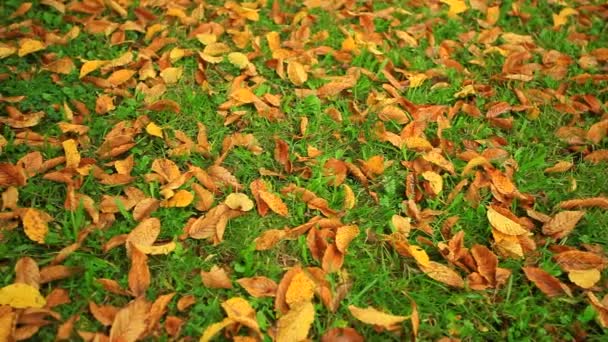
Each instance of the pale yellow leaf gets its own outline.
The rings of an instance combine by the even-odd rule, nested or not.
[[[228,54],[228,59],[230,63],[237,67],[241,69],[245,68],[250,63],[246,55],[242,53],[238,52],[232,52]]]
[[[405,316],[398,316],[390,314],[385,313],[376,309],[372,307],[362,308],[357,307],[351,304],[348,308],[350,312],[355,318],[364,323],[377,326],[383,327],[387,329],[391,329],[402,322],[409,318]]]

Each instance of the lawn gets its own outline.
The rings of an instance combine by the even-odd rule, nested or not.
[[[150,341],[450,341],[531,341],[602,340],[608,331],[608,8],[602,1],[439,1],[277,0],[239,1],[159,0],[3,0],[0,9],[0,342],[17,340]]]

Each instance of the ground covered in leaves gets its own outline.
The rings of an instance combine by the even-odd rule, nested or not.
[[[608,331],[608,172],[608,6],[600,1],[442,1],[262,0],[249,2],[184,0],[4,0],[0,8],[0,341],[46,340],[123,341],[150,340],[320,341],[487,340],[597,340]]]

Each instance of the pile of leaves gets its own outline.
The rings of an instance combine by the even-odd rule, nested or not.
[[[363,280],[353,277],[351,267],[366,254],[350,252],[365,243],[399,257],[401,265],[392,265],[399,278],[404,266],[422,282],[438,284],[448,292],[473,292],[502,297],[516,283],[533,284],[536,292],[590,309],[595,322],[573,328],[577,338],[604,332],[608,325],[607,241],[581,242],[571,238],[591,211],[606,215],[608,189],[598,184],[599,193],[552,202],[541,193],[519,190],[526,181],[508,137],[517,134],[520,122],[542,120],[548,110],[569,118],[553,132],[566,157],[543,171],[546,177],[569,173],[580,164],[605,169],[608,158],[608,48],[594,45],[594,41],[606,42],[606,25],[598,33],[597,22],[608,20],[608,5],[583,1],[568,5],[552,0],[552,32],[563,32],[570,43],[584,48],[580,56],[541,46],[536,36],[506,30],[508,21],[533,22],[522,2],[459,0],[388,2],[380,9],[371,1],[271,1],[45,0],[34,2],[8,1],[0,30],[0,133],[1,245],[16,252],[0,258],[4,271],[0,291],[0,342],[53,337],[57,340],[114,341],[188,337],[208,341],[220,337],[241,341],[362,341],[366,338],[438,338],[424,331],[434,325],[430,312],[418,311],[422,298],[401,287],[393,289],[403,306],[390,308],[351,292]],[[202,248],[208,252],[199,262],[211,261],[234,230],[246,230],[253,217],[266,225],[235,244],[260,261],[273,251],[285,255],[280,273],[236,277],[234,260],[216,260],[210,267],[189,269],[180,282],[203,284],[206,297],[186,291],[163,278],[159,260]],[[116,280],[86,271],[93,266],[76,262],[88,253],[118,269]],[[223,310],[223,319],[197,326],[188,310],[198,304]],[[193,121],[188,97],[179,95],[185,88],[206,96],[209,111]],[[483,137],[450,133],[459,120],[471,120],[493,132]],[[420,69],[412,59],[391,56],[391,48],[409,49],[432,64]],[[477,215],[479,227],[460,225],[453,206]],[[413,100],[416,91],[449,93],[445,102]],[[449,39],[435,36],[446,22],[463,26],[463,32]],[[316,109],[295,115],[292,101],[312,102]],[[12,86],[40,79],[54,91]],[[329,134],[317,123],[319,116],[344,129]],[[95,287],[94,298],[82,298],[77,289],[81,282]],[[370,220],[367,214],[388,207],[391,214],[382,221]],[[333,31],[318,26],[321,11],[334,20]],[[440,327],[446,339],[468,337],[449,327]],[[399,187],[386,185],[387,173],[400,175]],[[556,89],[542,86],[541,75],[560,83]],[[103,41],[102,49],[87,51],[89,39]],[[289,255],[284,245],[295,246],[306,258]],[[479,78],[482,70],[498,64],[500,71]],[[363,146],[376,146],[385,153],[363,153]],[[592,85],[577,93],[568,89],[576,85]],[[339,312],[343,319],[320,324]],[[351,155],[331,151],[345,146]],[[331,141],[325,148],[309,141]],[[373,280],[375,269],[363,270]],[[117,48],[114,56],[103,47]]]

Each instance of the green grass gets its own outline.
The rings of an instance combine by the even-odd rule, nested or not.
[[[451,288],[426,276],[411,258],[400,256],[382,237],[392,232],[391,215],[406,213],[405,179],[410,171],[400,164],[420,157],[420,153],[379,141],[374,132],[378,117],[371,98],[391,97],[381,86],[388,82],[381,70],[388,64],[416,73],[436,68],[447,87],[434,89],[432,79],[417,88],[402,89],[401,96],[416,104],[454,106],[458,100],[453,96],[469,81],[493,87],[492,96],[473,95],[465,100],[484,114],[489,103],[500,101],[520,105],[514,89],[557,90],[565,82],[569,83],[564,95],[570,99],[589,93],[597,97],[606,111],[606,82],[577,84],[568,79],[581,73],[605,74],[605,70],[582,70],[575,62],[585,53],[608,44],[605,24],[594,15],[587,26],[571,23],[554,30],[551,15],[562,7],[541,3],[537,9],[525,4],[521,10],[532,15],[528,23],[508,14],[512,1],[503,2],[498,26],[505,32],[531,35],[538,47],[568,54],[573,60],[565,80],[554,80],[538,71],[531,82],[498,80],[505,58],[495,53],[481,56],[485,67],[470,62],[474,40],[460,44],[461,34],[482,29],[476,21],[486,15],[470,8],[458,18],[447,18],[447,9],[410,8],[404,0],[374,6],[377,11],[389,6],[402,6],[414,15],[394,13],[399,22],[374,18],[375,30],[385,38],[378,56],[364,49],[349,62],[340,62],[330,54],[316,57],[319,63],[310,69],[322,69],[329,76],[344,75],[348,67],[364,68],[377,78],[361,75],[354,87],[330,98],[296,97],[294,88],[318,88],[329,81],[310,75],[304,86],[296,87],[287,79],[281,79],[265,62],[273,57],[264,35],[276,30],[284,43],[299,26],[275,24],[270,17],[271,0],[260,12],[260,21],[246,23],[253,34],[260,37],[260,55],[251,61],[264,81],[253,90],[259,97],[267,93],[282,96],[280,108],[287,118],[281,122],[263,119],[251,104],[240,106],[246,113],[238,124],[226,125],[217,108],[229,98],[230,78],[240,75],[240,70],[226,61],[206,65],[205,74],[214,93],[208,94],[193,81],[200,42],[186,39],[189,30],[171,19],[168,35],[180,39],[158,51],[159,56],[175,47],[194,49],[195,54],[174,64],[184,68],[184,77],[162,96],[180,104],[180,113],[147,111],[141,94],[115,101],[116,109],[105,115],[95,114],[95,100],[104,91],[78,79],[79,59],[112,59],[145,46],[142,33],[128,32],[132,44],[110,45],[108,36],[83,33],[67,45],[52,45],[47,50],[19,58],[14,55],[1,60],[0,73],[9,75],[0,84],[1,96],[28,96],[15,106],[25,113],[43,110],[47,116],[31,130],[48,138],[62,137],[57,123],[64,121],[63,102],[75,108],[71,100],[82,101],[92,113],[83,123],[89,126],[89,145],[78,147],[83,157],[94,158],[107,133],[119,122],[145,115],[171,135],[179,129],[196,142],[197,122],[206,124],[212,156],[196,155],[172,158],[184,173],[190,164],[206,169],[221,153],[223,140],[234,133],[254,134],[264,151],[258,156],[240,146],[231,151],[222,164],[243,184],[248,195],[250,182],[263,177],[276,193],[292,182],[327,200],[331,208],[341,211],[344,195],[342,187],[330,186],[322,165],[332,158],[354,163],[379,155],[394,163],[368,184],[377,195],[377,203],[353,176],[345,180],[356,195],[357,205],[342,216],[344,224],[356,224],[362,231],[349,247],[341,273],[326,276],[335,289],[346,274],[353,285],[334,314],[315,299],[316,316],[308,337],[316,341],[331,327],[353,327],[369,341],[407,341],[412,329],[408,320],[395,332],[381,332],[354,319],[347,306],[373,307],[399,316],[413,313],[405,292],[417,303],[420,319],[419,340],[435,340],[448,336],[468,341],[489,340],[546,341],[575,339],[582,330],[589,340],[600,340],[608,331],[595,322],[596,316],[582,289],[575,289],[573,297],[546,298],[523,274],[521,266],[537,265],[567,283],[567,276],[553,261],[549,241],[521,260],[498,257],[500,266],[513,271],[505,286],[484,291]],[[217,245],[191,238],[179,242],[176,250],[168,255],[148,256],[153,281],[146,295],[150,301],[165,293],[176,292],[167,312],[186,320],[179,336],[197,339],[207,326],[226,317],[220,304],[233,296],[244,296],[252,305],[263,333],[271,330],[277,319],[272,298],[252,298],[235,281],[232,289],[207,289],[198,275],[217,264],[229,270],[231,279],[264,275],[278,282],[291,266],[322,267],[310,254],[304,237],[282,242],[269,251],[256,251],[253,240],[266,230],[298,226],[318,214],[292,195],[282,196],[290,211],[288,218],[272,214],[262,218],[254,211],[229,221],[223,241]],[[468,142],[477,140],[481,145],[477,153],[490,146],[492,139],[501,138],[516,167],[513,180],[520,191],[535,196],[533,209],[551,215],[560,211],[556,204],[567,199],[608,195],[606,163],[590,164],[555,136],[555,130],[570,123],[573,116],[558,112],[552,105],[539,105],[540,116],[534,120],[513,111],[514,124],[512,130],[499,129],[486,120],[458,112],[442,134],[456,151],[463,151]],[[89,312],[88,302],[123,307],[131,298],[109,294],[95,280],[101,278],[114,279],[127,289],[129,264],[123,246],[104,253],[101,246],[113,236],[130,232],[137,224],[129,212],[117,213],[113,226],[92,232],[79,250],[69,256],[64,265],[84,267],[81,274],[40,287],[44,296],[56,287],[68,290],[72,302],[55,308],[63,320],[78,313],[77,330],[109,333]],[[0,241],[0,286],[13,283],[15,262],[26,255],[35,259],[42,268],[64,247],[76,241],[77,233],[92,222],[83,207],[71,212],[63,208],[67,186],[36,176],[19,189],[19,206],[42,209],[54,217],[45,245],[28,240],[21,227],[3,232]],[[456,167],[456,175],[442,174],[445,188],[436,198],[425,197],[417,206],[442,211],[431,224],[434,235],[413,231],[408,241],[423,246],[433,260],[445,263],[437,249],[415,241],[426,238],[436,245],[444,240],[438,230],[448,217],[459,216],[453,232],[464,230],[466,248],[478,243],[492,248],[493,238],[486,216],[486,206],[492,203],[492,193],[482,189],[478,208],[469,204],[461,193],[448,205],[447,199],[466,163],[454,154],[447,155]],[[169,158],[169,146],[158,138],[141,133],[131,151],[135,159],[133,187],[159,199],[159,184],[144,181],[155,158]],[[311,35],[326,30],[330,36],[322,41],[306,41],[305,50],[323,45],[339,51],[346,32],[361,30],[358,17],[340,18],[319,8],[308,10]],[[569,236],[558,244],[580,248],[583,243],[604,246],[608,243],[608,211],[592,207]],[[58,12],[37,3],[23,18],[8,18],[20,2],[12,0],[0,6],[0,24],[6,26],[27,18],[61,35],[71,28]],[[31,151],[41,151],[45,160],[64,155],[60,146],[29,147],[15,144],[17,130],[4,125],[0,132],[8,142],[1,150],[0,161],[14,163]],[[191,206],[184,208],[161,208],[152,214],[162,222],[160,240],[176,240],[189,218],[202,215]],[[293,166],[310,168],[309,179],[294,173],[281,178],[260,176],[259,169],[282,170],[273,153],[276,137],[288,143]],[[77,67],[56,85],[48,71],[39,70],[43,52],[72,57]],[[124,196],[123,186],[102,186],[91,176],[83,176],[79,191],[99,203],[103,195]],[[407,30],[428,20],[435,46],[422,34],[417,48],[401,46],[393,30]],[[448,40],[456,47],[451,57],[468,70],[468,75],[446,67],[430,51]],[[572,29],[597,36],[586,48],[568,41],[568,33]],[[227,15],[215,13],[221,2],[211,0],[205,20],[228,25]],[[52,340],[60,322],[51,321],[32,340]],[[574,162],[572,170],[548,175],[542,171],[562,160]],[[584,114],[575,124],[585,130],[607,115]],[[177,298],[193,294],[198,301],[184,313],[177,310]],[[295,155],[306,156],[309,145],[323,152],[311,162],[298,162]],[[438,142],[438,125],[433,121],[423,130],[429,141]],[[352,104],[369,113],[362,123],[353,123]],[[290,16],[305,8],[291,2],[278,1]],[[594,291],[600,299],[606,292],[606,270]],[[341,111],[343,122],[335,122],[325,112],[331,106]],[[398,135],[403,125],[385,121],[386,129]],[[308,119],[308,131],[303,138],[298,127],[303,116]],[[608,149],[607,138],[589,149]],[[164,329],[153,340],[170,340]],[[524,217],[525,209],[512,205],[513,212]],[[0,115],[4,118],[8,104],[0,102]],[[228,33],[219,39],[234,47]],[[111,12],[105,12],[114,21],[125,21]],[[228,192],[216,196],[215,205],[223,200]],[[162,23],[165,11],[154,9]],[[533,62],[542,63],[541,55],[535,52]],[[97,165],[108,171],[112,168],[97,160]],[[33,70],[28,80],[18,74]],[[190,189],[191,180],[179,189]],[[506,165],[494,163],[503,172]],[[131,10],[128,19],[137,19]],[[90,75],[103,77],[98,70]]]

